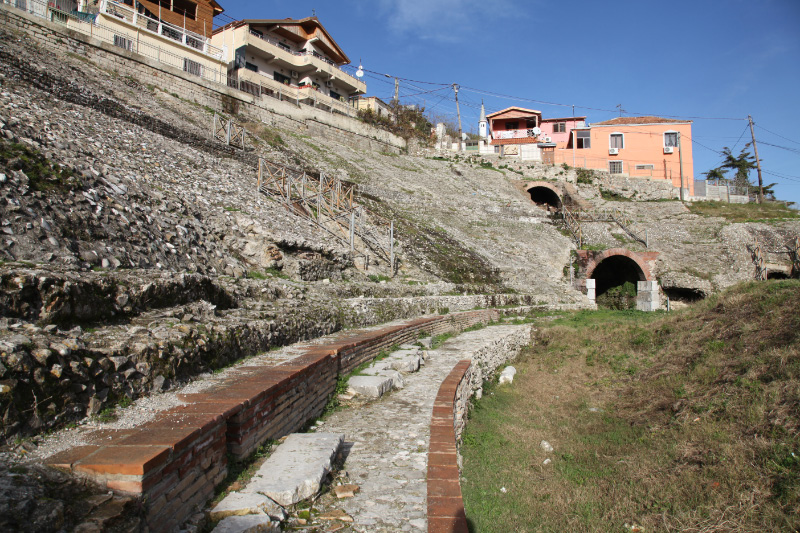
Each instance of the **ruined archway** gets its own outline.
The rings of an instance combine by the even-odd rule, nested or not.
[[[526,190],[529,194],[532,201],[538,205],[543,206],[548,206],[553,209],[561,209],[563,204],[560,196],[554,189],[543,185],[537,185]]]
[[[646,281],[646,276],[642,268],[638,265],[636,261],[624,255],[613,255],[599,262],[589,277],[595,280],[596,295],[598,298],[612,288],[621,286],[627,283],[631,283],[635,287],[639,281]]]
[[[585,259],[586,285],[589,298],[603,305],[616,308],[634,308],[651,311],[660,308],[660,301],[658,285],[654,280],[646,261],[655,259],[650,251],[641,255],[621,247],[600,252],[583,251],[578,254]],[[605,302],[611,298],[613,302]],[[607,298],[602,297],[608,293]]]

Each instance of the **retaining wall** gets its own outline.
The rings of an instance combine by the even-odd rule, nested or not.
[[[502,313],[494,308],[410,320],[398,325],[367,331],[343,333],[326,344],[301,346],[303,354],[275,367],[241,367],[223,383],[201,393],[184,395],[179,398],[187,404],[159,413],[155,419],[136,429],[96,435],[95,444],[77,447],[49,458],[48,464],[92,479],[111,489],[139,495],[145,504],[148,526],[153,531],[170,531],[177,528],[213,495],[214,488],[227,474],[227,452],[236,458],[245,458],[267,439],[276,439],[302,428],[308,421],[321,413],[326,402],[335,391],[337,378],[393,345],[414,341],[422,335],[435,335],[497,320]]]
[[[298,105],[268,97],[257,97],[222,84],[215,83],[92,37],[9,6],[0,3],[0,27],[17,33],[22,32],[26,38],[32,38],[49,53],[53,52],[78,54],[90,60],[95,66],[138,81],[155,86],[170,94],[177,94],[182,98],[227,114],[240,115],[265,124],[317,136],[336,137],[338,141],[358,148],[398,152],[406,147],[406,141],[396,135],[367,125],[356,119],[304,105]]]

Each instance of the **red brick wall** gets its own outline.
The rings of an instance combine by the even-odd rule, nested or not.
[[[237,458],[247,457],[266,439],[276,439],[300,429],[310,420],[320,415],[329,397],[335,390],[337,378],[392,346],[416,341],[421,334],[430,335],[462,330],[473,325],[497,320],[501,313],[493,308],[411,320],[402,324],[369,331],[354,331],[342,333],[329,343],[306,346],[304,354],[285,363],[271,367],[241,367],[224,382],[201,393],[180,396],[187,404],[157,414],[157,418],[141,427],[98,440],[97,445],[79,447],[49,458],[48,464],[91,478],[113,489],[146,497],[148,524],[152,531],[171,531],[182,523],[202,504],[212,497],[215,486],[227,475],[226,452]]]
[[[442,384],[435,399],[430,428],[430,444],[428,454],[427,497],[428,533],[467,533],[468,529],[460,487],[456,435],[456,425],[461,426],[464,412],[459,412],[459,401],[465,394],[469,394],[469,373],[471,364],[470,360],[462,360],[454,368]]]

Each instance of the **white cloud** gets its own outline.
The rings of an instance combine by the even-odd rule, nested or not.
[[[415,36],[420,39],[450,42],[456,42],[474,38],[481,34],[482,24],[490,20],[514,17],[514,10],[510,0],[378,0],[379,11],[393,33],[408,36]]]

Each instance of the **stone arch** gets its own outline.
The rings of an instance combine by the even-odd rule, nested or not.
[[[638,282],[653,281],[651,272],[645,261],[635,253],[626,249],[617,248],[604,251],[594,256],[587,265],[586,275],[587,279],[595,279],[595,295],[600,296],[611,288],[630,282],[638,287]]]
[[[531,200],[538,205],[546,205],[558,210],[563,206],[562,193],[557,187],[545,182],[533,182],[526,185],[526,191],[530,196]]]

